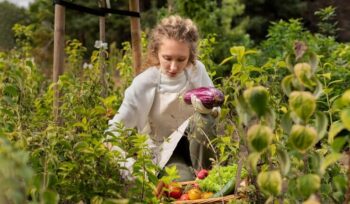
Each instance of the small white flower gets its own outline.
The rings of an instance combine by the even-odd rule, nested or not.
[[[98,49],[100,49],[102,45],[103,42],[99,40],[95,41],[94,47]]]
[[[103,42],[101,47],[105,50],[107,50],[108,46],[108,43],[107,42]]]
[[[83,67],[83,69],[92,69],[93,67],[93,65],[91,64],[87,64],[89,63],[84,62]]]
[[[88,65],[88,63],[84,62],[83,67],[83,69],[87,69]]]
[[[95,42],[94,47],[98,49],[103,48],[101,49],[107,50],[108,46],[108,43],[107,42],[103,42],[103,41],[98,40],[96,41]]]

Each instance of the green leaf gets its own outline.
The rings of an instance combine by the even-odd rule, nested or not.
[[[252,54],[256,54],[260,52],[256,50],[247,50],[245,53],[245,55]]]
[[[320,76],[322,76],[327,79],[330,80],[331,78],[331,73],[329,72],[327,73],[325,73]]]
[[[243,97],[244,96],[237,96],[235,98],[237,105],[236,107],[238,115],[240,120],[243,124],[247,125],[253,114],[248,105],[245,101]]]
[[[316,73],[318,66],[319,62],[319,58],[318,57],[314,52],[312,52],[310,58],[310,63],[312,70],[313,73]]]
[[[319,171],[320,167],[323,157],[323,156],[319,155],[322,153],[316,152],[311,152],[308,157],[309,157],[309,158],[308,162],[310,171],[317,172]]]
[[[178,171],[175,165],[174,165],[170,167],[165,167],[165,172],[167,174],[160,179],[166,184],[170,184],[174,179],[180,178],[179,173],[178,175]]]
[[[84,153],[92,153],[94,152],[92,148],[91,148],[87,142],[82,141],[80,142],[79,142],[74,145],[74,149],[79,152]]]
[[[287,55],[286,60],[285,59],[286,66],[289,70],[292,74],[294,72],[293,68],[294,69],[292,61],[292,59],[291,55]]]
[[[131,202],[127,199],[107,199],[102,203],[105,204],[128,204]]]
[[[232,66],[231,75],[234,75],[240,72],[241,72],[242,66],[241,64],[235,64]]]
[[[313,94],[316,98],[316,99],[320,97],[323,93],[323,87],[321,82],[317,79],[315,79],[316,83],[316,87],[313,93]]]
[[[7,95],[15,97],[19,95],[19,91],[18,87],[14,86],[16,85],[8,84],[10,85],[6,85],[3,90],[4,95]]]
[[[100,196],[93,196],[95,197],[91,198],[91,204],[102,204],[103,202],[103,198]]]
[[[320,173],[323,174],[324,174],[326,169],[327,169],[327,167],[339,160],[341,158],[342,154],[338,153],[330,153],[330,154],[326,156],[324,160],[322,161],[320,169]]]
[[[285,133],[290,134],[291,129],[293,125],[293,121],[291,119],[290,112],[288,112],[284,114],[283,115],[281,119],[281,125]]]
[[[231,56],[226,58],[218,65],[222,65],[226,63],[234,58],[234,56]]]
[[[335,175],[337,176],[333,177],[333,181],[334,185],[335,186],[337,190],[345,192],[347,184],[346,177],[342,175]]]
[[[265,120],[266,118],[267,125],[273,129],[275,129],[275,125],[276,125],[275,123],[276,119],[276,115],[272,108],[271,108],[267,110],[263,117],[264,117]]]
[[[25,63],[27,67],[31,70],[34,68],[34,65],[32,60],[26,60]]]
[[[251,153],[250,153],[247,159],[247,163],[249,167],[253,172],[254,173],[256,174],[257,172],[257,164],[260,158],[260,153],[258,152],[253,152]]]
[[[231,47],[230,50],[231,55],[236,56],[237,56],[237,61],[240,63],[242,63],[243,58],[245,54],[245,47],[243,46],[233,46],[235,47]]]
[[[318,135],[318,140],[321,140],[325,135],[327,131],[328,121],[328,119],[326,115],[322,112],[318,112],[320,111],[316,112],[316,124],[315,124]]]
[[[345,128],[350,131],[350,108],[348,108],[343,110],[342,110],[340,114],[341,120]]]
[[[87,125],[81,122],[76,122],[78,123],[74,123],[73,126],[74,127],[79,127],[83,129],[85,132],[88,128]]]
[[[91,115],[93,116],[104,115],[106,113],[106,109],[102,106],[95,106],[91,111]]]
[[[332,144],[331,145],[332,149],[336,152],[340,153],[342,150],[344,146],[348,140],[348,136],[344,137],[339,137],[335,138]]]
[[[335,136],[341,131],[345,128],[342,122],[340,121],[336,121],[332,123],[328,134],[328,143],[331,144],[332,144]]]
[[[341,79],[338,79],[340,80],[335,80],[329,83],[328,86],[333,85],[331,84],[341,83],[345,80]]]
[[[287,66],[285,61],[278,61],[276,64],[277,68],[286,68]]]
[[[43,202],[46,204],[55,204],[59,202],[59,194],[56,192],[49,190],[45,190],[43,194]]]
[[[280,167],[282,175],[287,175],[290,169],[291,164],[290,161],[289,156],[287,151],[283,149],[279,148],[277,150],[277,158],[280,165]]]
[[[281,84],[283,92],[288,96],[289,96],[292,90],[292,83],[293,75],[289,75],[283,78],[285,79],[282,80],[282,84]]]

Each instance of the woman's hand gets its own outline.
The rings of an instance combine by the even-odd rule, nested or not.
[[[194,106],[195,111],[204,114],[210,114],[215,118],[216,118],[220,115],[221,109],[220,107],[214,107],[211,109],[206,108],[202,103],[200,99],[199,99],[194,95],[192,95],[191,97],[191,101],[193,108]]]
[[[113,144],[109,142],[105,142],[103,143],[106,148],[111,151],[118,151],[121,155],[122,160],[123,158],[127,161],[122,161],[118,162],[119,165],[124,168],[120,170],[120,175],[121,173],[122,178],[127,180],[132,181],[134,180],[134,176],[133,178],[132,173],[133,166],[136,161],[136,160],[130,157],[128,158],[126,158],[126,152],[119,147],[117,146],[113,146]]]
[[[112,143],[108,142],[105,142],[103,143],[105,147],[109,150],[111,150],[113,146]]]

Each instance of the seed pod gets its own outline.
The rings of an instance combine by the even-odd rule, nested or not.
[[[350,130],[350,108],[347,108],[343,109],[340,113],[340,115],[341,121],[345,128],[348,128],[346,129]]]
[[[294,73],[299,81],[303,82],[305,78],[310,78],[312,74],[311,67],[308,63],[299,63],[294,66]]]
[[[256,86],[258,87],[253,87],[244,91],[243,96],[245,100],[259,117],[263,116],[266,113],[268,109],[268,104],[269,96],[268,92],[266,88],[262,86]]]
[[[262,125],[256,124],[258,125],[254,125],[249,128],[247,134],[248,142],[249,146],[252,151],[261,152],[265,150],[271,142],[273,137],[273,133],[270,127]]]
[[[214,107],[218,107],[222,105],[224,101],[224,94],[219,90],[213,87],[200,87],[188,91],[185,93],[183,98],[184,98],[185,103],[190,104],[192,103],[191,100],[192,95],[194,95],[202,102],[203,106],[209,109],[211,109]]]
[[[301,176],[297,180],[297,189],[300,195],[304,197],[304,198],[308,198],[310,195],[314,193],[320,188],[321,184],[321,180],[319,176],[315,174],[309,174]]]
[[[309,92],[301,91],[294,91],[290,94],[289,99],[289,105],[291,110],[300,118],[305,121],[313,114],[316,108],[316,100],[314,96]]]
[[[342,103],[346,106],[350,106],[350,90],[348,90],[342,95],[341,99]]]
[[[260,189],[264,194],[268,196],[273,195],[271,196],[276,196],[280,194],[282,190],[282,177],[279,171],[275,170],[274,171],[262,172],[259,173],[257,177],[257,183]]]
[[[293,127],[292,127],[289,139],[291,143],[294,148],[301,152],[304,152],[311,147],[315,142],[317,137],[317,133],[315,129],[313,127],[309,127],[301,125],[293,125]]]

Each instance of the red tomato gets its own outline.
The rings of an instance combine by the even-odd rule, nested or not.
[[[174,182],[170,184],[169,183],[168,189],[168,193],[169,197],[171,197],[175,199],[176,199],[180,198],[182,194],[182,190],[181,185],[175,182]]]
[[[186,193],[184,194],[182,194],[179,200],[190,200],[189,197],[190,196]]]

